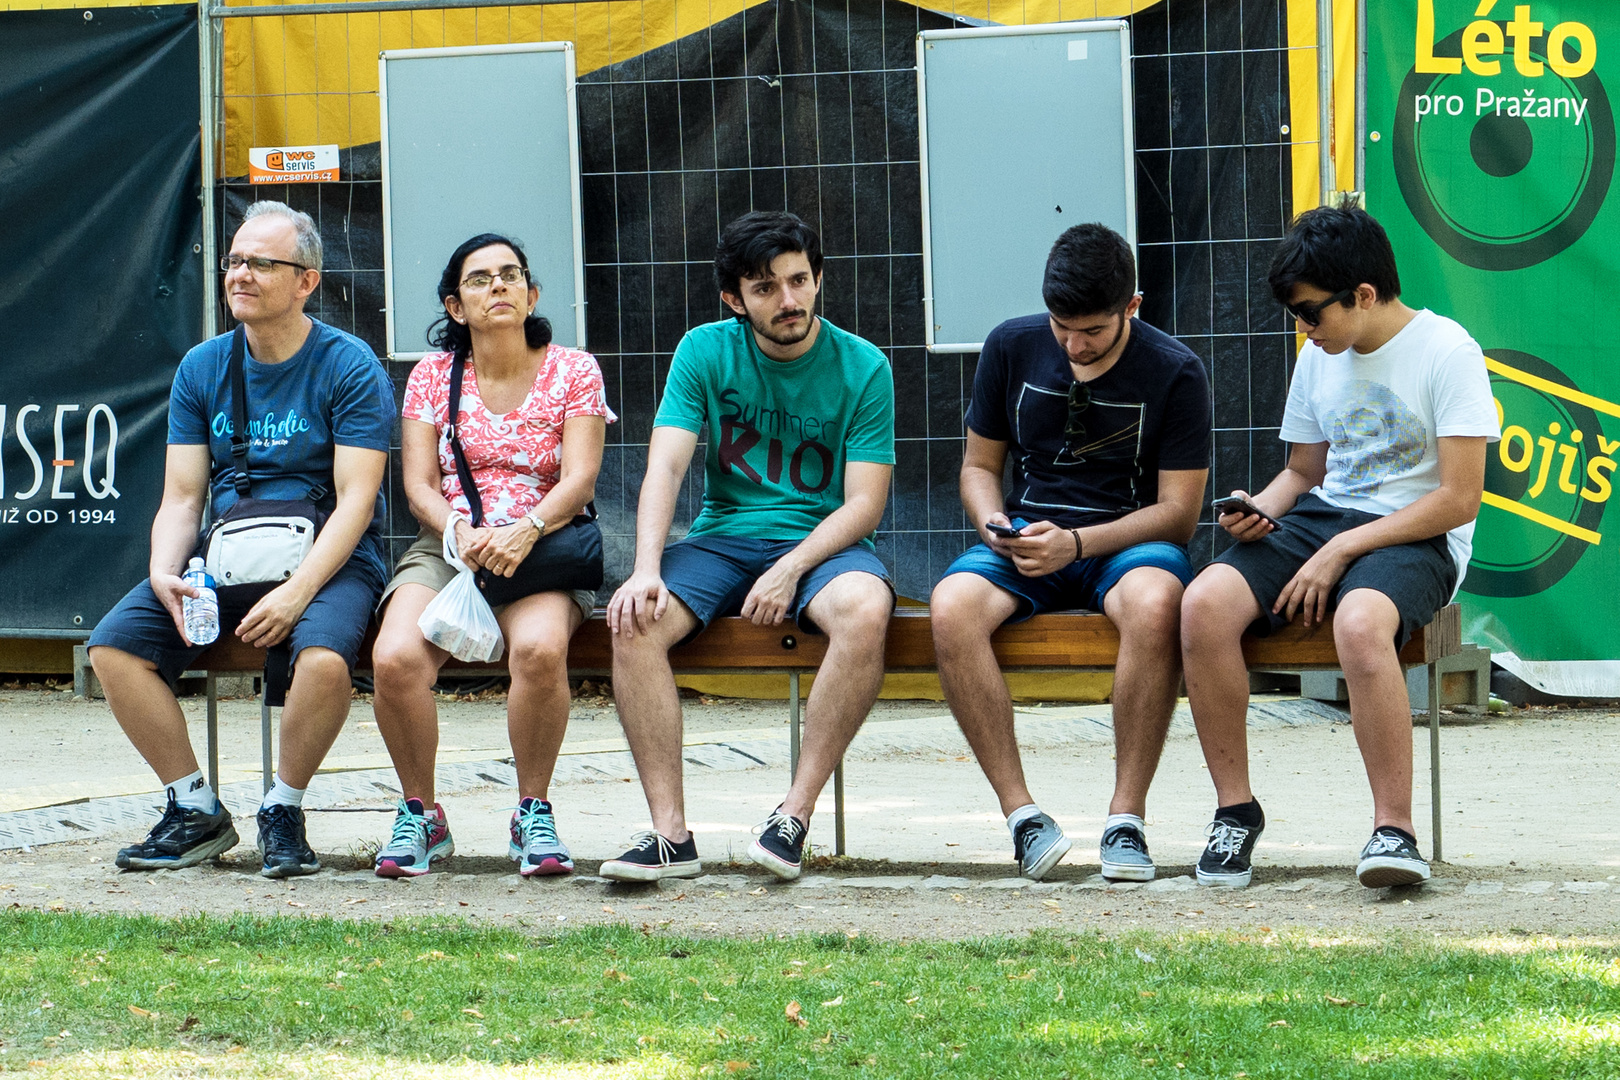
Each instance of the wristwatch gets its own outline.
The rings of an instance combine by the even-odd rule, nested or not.
[[[538,536],[543,536],[547,527],[545,520],[539,516],[537,510],[532,510],[523,516],[536,527]]]

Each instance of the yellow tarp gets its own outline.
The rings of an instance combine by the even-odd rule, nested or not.
[[[612,0],[600,3],[309,16],[274,16],[223,20],[224,175],[245,175],[248,147],[265,145],[362,144],[378,140],[377,55],[381,50],[563,40],[574,41],[579,75],[667,44],[741,12],[765,0]],[[1316,30],[1318,0],[1287,0],[1293,191],[1296,212],[1319,204]],[[1027,25],[1078,19],[1120,17],[1151,7],[1158,0],[972,0],[951,6],[918,4],[931,10],[1009,25]],[[1354,161],[1355,0],[1335,0],[1334,155],[1339,189],[1353,187]],[[67,0],[0,0],[0,10],[85,7]],[[157,0],[113,0],[90,7],[140,6]]]

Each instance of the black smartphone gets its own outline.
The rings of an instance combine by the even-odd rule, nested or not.
[[[986,522],[985,528],[995,535],[1007,538],[1015,538],[1022,535],[1021,531],[1016,528],[995,522]]]
[[[1256,515],[1271,524],[1274,528],[1279,527],[1279,523],[1273,518],[1244,498],[1233,495],[1214,499],[1212,503],[1212,509],[1219,516],[1235,513],[1249,515]]]

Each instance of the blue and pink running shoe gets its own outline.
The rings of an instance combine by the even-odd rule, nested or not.
[[[375,857],[375,874],[387,878],[419,876],[427,873],[434,859],[450,856],[454,851],[454,845],[442,806],[436,804],[431,812],[425,812],[421,800],[409,799],[399,803],[390,841]]]
[[[509,856],[519,864],[519,874],[525,877],[540,875],[557,875],[573,872],[574,864],[568,849],[558,838],[551,804],[545,800],[524,797],[514,812],[510,826]]]

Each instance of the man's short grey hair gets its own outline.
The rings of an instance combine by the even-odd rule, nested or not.
[[[281,202],[264,200],[251,203],[244,215],[244,223],[264,215],[277,215],[285,218],[293,224],[296,234],[295,261],[304,267],[318,271],[322,269],[322,242],[316,225],[310,215],[296,210]]]

